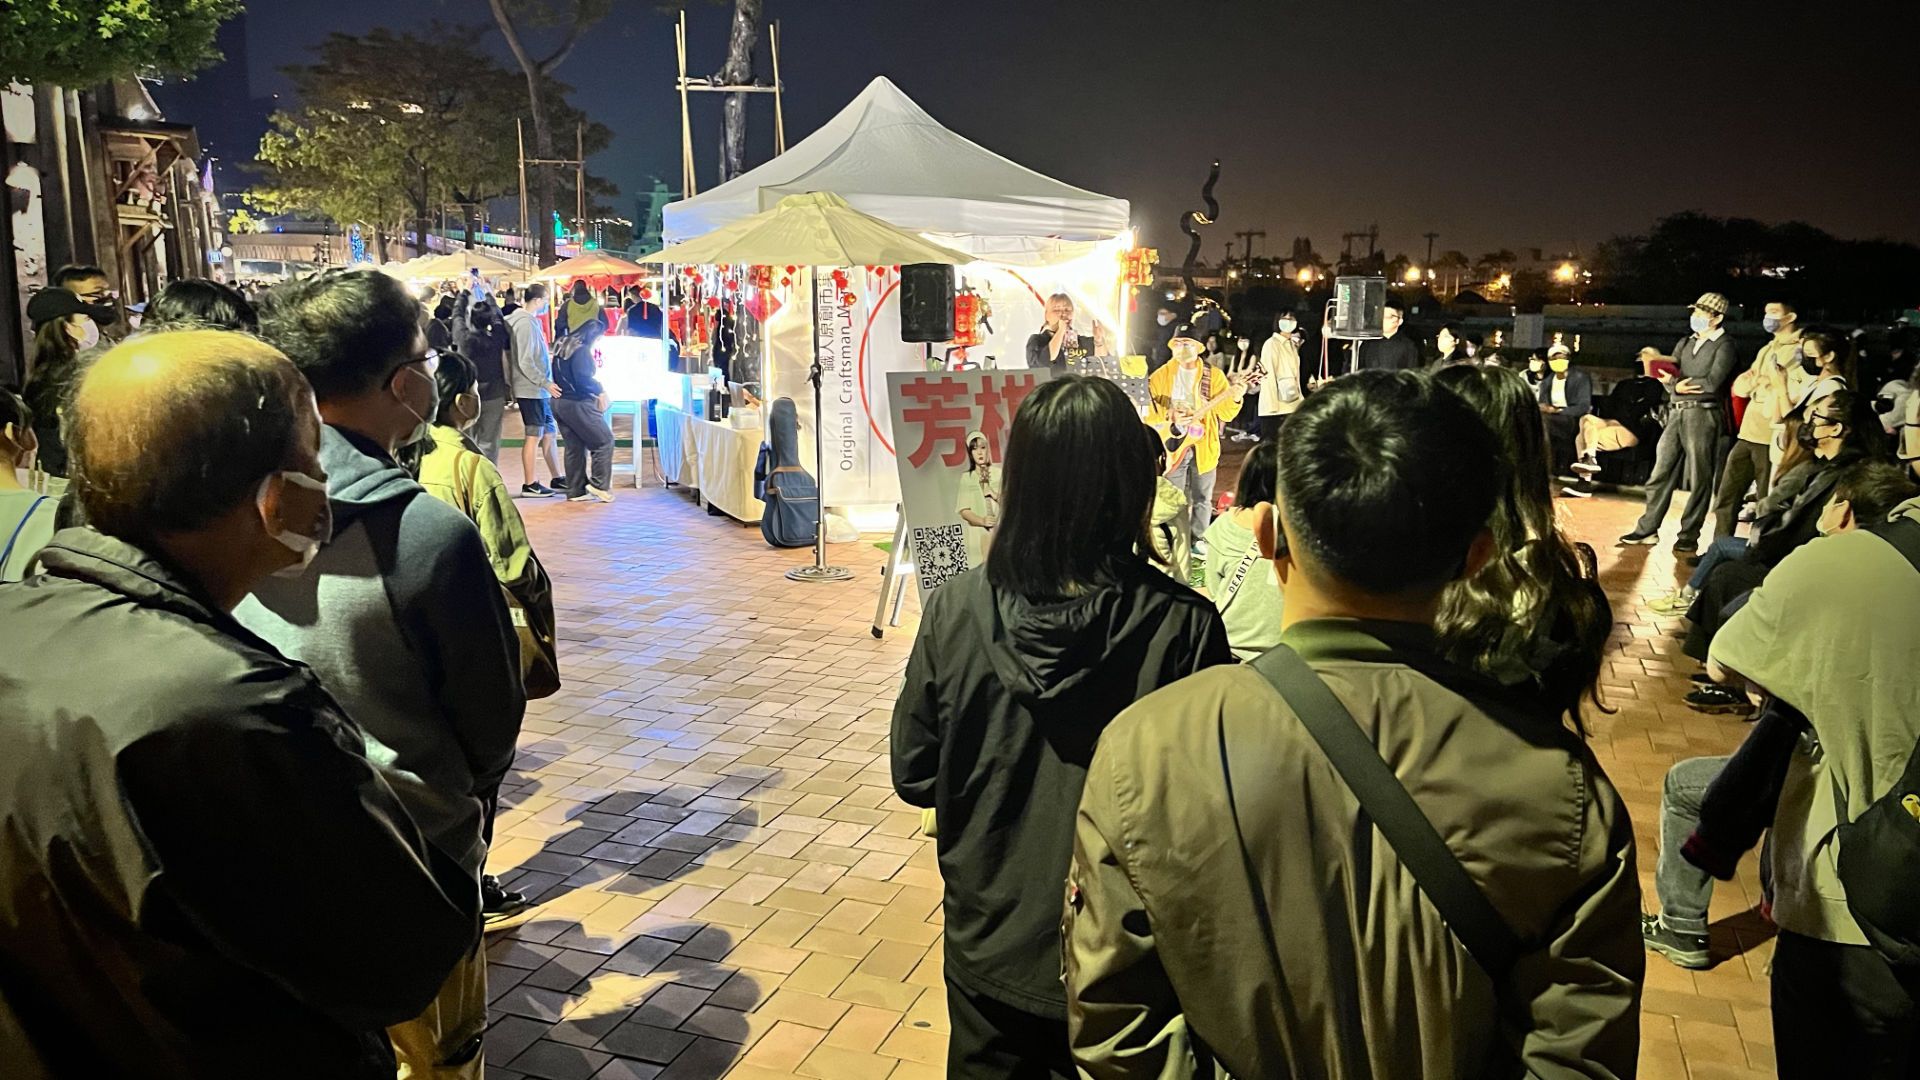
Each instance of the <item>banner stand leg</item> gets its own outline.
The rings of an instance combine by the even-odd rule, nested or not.
[[[815,560],[814,565],[795,568],[786,572],[785,576],[791,580],[822,583],[852,580],[853,574],[847,568],[828,565],[826,557],[824,479],[823,373],[820,353],[818,293],[818,282],[810,278],[809,285],[814,355],[809,377],[813,387],[815,408],[813,425],[816,433],[816,474],[817,510]]]
[[[904,595],[905,585],[900,579],[899,568],[902,559],[906,557],[907,527],[903,504],[896,504],[897,522],[886,565],[882,568],[882,585],[871,628],[872,635],[877,639],[884,637],[883,618],[886,626],[898,626],[900,608]],[[891,619],[887,619],[890,599],[892,603]]]

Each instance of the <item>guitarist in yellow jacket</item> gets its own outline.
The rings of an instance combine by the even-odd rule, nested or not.
[[[1178,325],[1169,344],[1173,359],[1151,374],[1148,386],[1153,408],[1145,420],[1168,440],[1168,476],[1187,497],[1190,507],[1190,526],[1194,556],[1205,556],[1203,537],[1212,520],[1215,473],[1221,453],[1221,427],[1238,415],[1252,376],[1251,371],[1232,375],[1201,359],[1201,344],[1190,324]]]

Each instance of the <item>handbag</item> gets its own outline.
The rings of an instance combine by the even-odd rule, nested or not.
[[[1252,666],[1267,678],[1312,736],[1360,804],[1362,816],[1370,818],[1454,934],[1497,987],[1503,984],[1522,948],[1518,937],[1476,884],[1349,713],[1306,661],[1284,644],[1254,660]],[[1267,943],[1279,956],[1271,913],[1242,832],[1229,765],[1223,721],[1220,732],[1221,762],[1232,821]]]
[[[562,687],[557,660],[556,622],[552,599],[552,582],[538,558],[530,552],[523,582],[514,588],[501,584],[503,596],[519,643],[518,657],[525,696],[530,700],[553,696]],[[456,467],[457,496],[464,502],[462,509],[471,518],[474,477],[477,473],[479,454],[463,455]]]

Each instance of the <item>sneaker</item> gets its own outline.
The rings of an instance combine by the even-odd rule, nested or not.
[[[1619,538],[1617,544],[1621,546],[1652,546],[1658,544],[1658,534],[1633,532]]]
[[[1698,555],[1698,545],[1696,540],[1676,540],[1672,550],[1674,555],[1684,557]]]
[[[1571,468],[1577,472],[1589,476],[1596,475],[1602,471],[1602,467],[1593,461],[1582,460],[1574,463]]]
[[[1711,677],[1705,670],[1692,673],[1689,677],[1690,681],[1695,684],[1704,686],[1709,685],[1716,685]]]
[[[1655,915],[1642,915],[1643,945],[1650,951],[1660,954],[1679,967],[1692,970],[1703,970],[1712,966],[1712,958],[1709,949],[1709,941],[1707,935],[1680,933],[1669,928]]]
[[[1195,559],[1204,560],[1208,554],[1208,547],[1205,540],[1196,540],[1191,546],[1191,554]]]
[[[558,495],[557,491],[537,482],[530,482],[522,485],[521,496],[525,498],[549,498]]]
[[[532,906],[528,898],[522,893],[505,889],[495,875],[483,875],[481,886],[483,921],[490,926],[524,912]]]
[[[1707,683],[1685,695],[1684,702],[1689,709],[1706,714],[1743,714],[1752,712],[1752,706],[1745,694],[1720,684]]]
[[[563,491],[568,485],[566,476],[554,476],[550,483],[550,487],[556,491]]]
[[[1590,498],[1594,495],[1593,491],[1584,489],[1577,485],[1569,485],[1562,488],[1562,492],[1564,496],[1576,498]]]
[[[1691,589],[1684,587],[1670,594],[1649,603],[1649,609],[1661,615],[1670,616],[1684,615],[1691,607],[1697,594]]]
[[[614,494],[609,490],[600,488],[589,484],[586,490],[588,494],[602,503],[611,504],[614,500]]]
[[[582,494],[568,497],[569,503],[597,503],[601,501],[598,497],[590,493],[582,493]]]

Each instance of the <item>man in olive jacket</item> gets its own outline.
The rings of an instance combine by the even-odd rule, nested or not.
[[[1357,801],[1316,742],[1261,672],[1249,666],[1210,668],[1142,699],[1102,734],[1083,792],[1065,914],[1067,986],[1075,1062],[1092,1078],[1211,1076],[1209,1059],[1235,1077],[1631,1077],[1636,1069],[1642,952],[1632,830],[1620,798],[1578,737],[1546,709],[1440,658],[1432,625],[1443,587],[1486,564],[1492,540],[1484,527],[1504,472],[1489,431],[1463,403],[1416,373],[1360,372],[1313,396],[1283,429],[1279,491],[1286,546],[1274,559],[1286,598],[1282,644],[1296,650],[1344,706],[1522,945],[1517,962],[1497,981],[1465,950],[1387,841],[1361,818]],[[1259,536],[1264,552],[1277,546],[1271,514]],[[1222,765],[1237,779],[1230,804]]]

